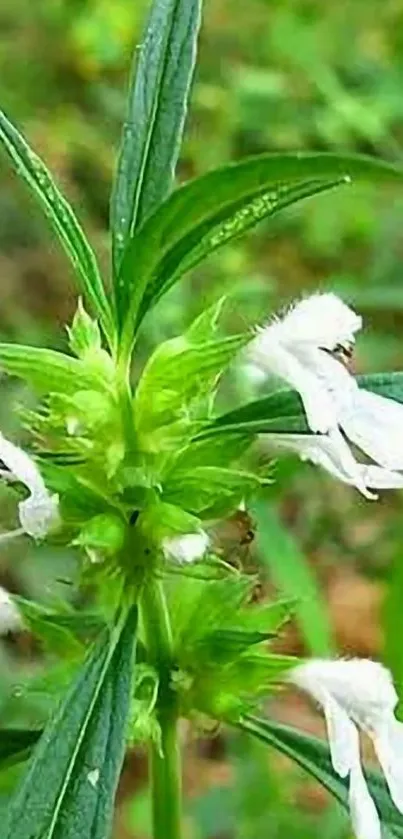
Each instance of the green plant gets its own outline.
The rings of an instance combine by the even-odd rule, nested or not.
[[[268,642],[277,634],[294,603],[253,603],[256,580],[214,553],[209,534],[210,523],[229,516],[270,484],[272,477],[243,458],[261,433],[292,444],[297,435],[325,447],[328,428],[310,429],[298,393],[281,390],[217,417],[215,397],[222,375],[256,337],[253,331],[232,335],[221,334],[222,299],[199,316],[184,333],[157,346],[137,379],[133,373],[137,336],[152,311],[182,276],[220,247],[240,237],[260,221],[310,196],[361,181],[400,185],[403,170],[373,158],[306,153],[261,155],[214,171],[174,189],[174,179],[194,66],[202,0],[154,0],[133,73],[111,205],[111,284],[104,282],[92,249],[73,212],[43,164],[4,115],[0,119],[0,140],[16,171],[29,185],[72,263],[82,296],[68,333],[70,353],[13,344],[0,344],[0,365],[7,374],[25,379],[38,395],[37,407],[20,412],[31,441],[32,457],[0,438],[0,455],[10,475],[29,489],[29,497],[19,502],[20,529],[4,537],[23,534],[79,548],[81,561],[77,584],[92,594],[92,611],[86,615],[62,608],[51,610],[20,600],[17,605],[26,623],[54,650],[70,649],[75,672],[66,696],[56,689],[55,706],[8,807],[3,832],[4,838],[91,836],[96,839],[109,835],[114,797],[127,738],[146,743],[149,749],[154,839],[179,839],[181,828],[181,773],[177,726],[181,715],[201,724],[206,719],[244,729],[298,759],[345,803],[345,786],[332,778],[326,747],[284,732],[252,716],[262,701],[296,667],[296,660],[270,652]],[[3,731],[2,762],[22,761],[36,738],[35,732]],[[403,401],[402,374],[366,377],[363,389],[399,403]],[[386,465],[380,462],[377,480],[399,485],[400,475],[385,478]],[[325,351],[338,349],[336,340]]]

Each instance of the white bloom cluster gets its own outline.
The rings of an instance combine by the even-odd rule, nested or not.
[[[333,767],[340,777],[349,779],[349,800],[352,823],[357,839],[380,839],[381,831],[378,813],[367,786],[361,765],[359,737],[359,729],[371,738],[393,801],[397,809],[403,814],[403,724],[396,720],[394,712],[398,699],[390,674],[382,665],[371,660],[359,659],[333,661],[315,659],[299,665],[291,671],[289,678],[291,682],[306,692],[322,707],[325,716]]]
[[[367,498],[376,497],[369,488],[403,488],[403,475],[398,472],[403,469],[403,405],[360,387],[338,355],[349,355],[355,340],[355,334],[361,327],[362,319],[333,293],[317,293],[295,304],[285,315],[261,330],[249,346],[249,360],[267,374],[277,375],[298,392],[302,400],[311,434],[287,434],[269,435],[273,444],[297,451],[301,457],[321,466],[343,482],[353,485]],[[374,461],[368,464],[357,462],[347,442],[347,438]]]
[[[20,523],[21,527],[17,530],[7,534],[3,534],[1,538],[3,542],[11,537],[25,533],[37,539],[43,538],[58,522],[58,512],[59,500],[57,495],[51,495],[48,491],[36,464],[23,450],[12,443],[0,434],[0,459],[6,468],[2,470],[0,474],[6,479],[23,483],[29,491],[29,496],[18,504]]]

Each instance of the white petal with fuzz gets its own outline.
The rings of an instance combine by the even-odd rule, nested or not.
[[[371,737],[393,801],[398,810],[403,814],[403,724],[395,719],[394,712],[398,699],[390,674],[383,666],[370,660],[356,659],[345,661],[327,661],[318,659],[303,663],[290,672],[290,681],[309,694],[322,708],[325,715],[333,766],[336,773],[343,777],[349,777],[349,797],[351,817],[354,830],[358,839],[379,839],[381,833],[378,813],[369,792],[361,767],[358,731],[363,731]]]
[[[0,635],[3,635],[9,632],[15,632],[22,628],[22,621],[20,613],[16,605],[8,593],[4,588],[0,587]]]
[[[9,471],[10,479],[19,481],[26,486],[30,494],[28,498],[19,503],[19,514],[22,531],[35,538],[43,538],[59,521],[58,508],[58,496],[49,494],[36,463],[20,448],[9,441],[0,433],[0,459],[5,465]]]
[[[204,556],[208,548],[209,542],[209,536],[203,531],[195,533],[191,533],[164,539],[162,547],[166,558],[173,560],[181,564],[191,563],[200,559]]]
[[[332,352],[349,352],[356,332],[361,328],[361,318],[333,294],[316,294],[297,303],[282,317],[258,332],[248,349],[250,361],[268,374],[279,376],[300,394],[308,423],[313,435],[277,435],[278,444],[286,447],[289,436],[288,448],[297,450],[302,457],[320,465],[340,480],[355,486],[365,497],[374,498],[369,488],[402,488],[403,478],[397,471],[403,468],[403,405],[393,400],[368,391],[360,387],[349,371]],[[341,432],[375,462],[367,465],[357,462]]]

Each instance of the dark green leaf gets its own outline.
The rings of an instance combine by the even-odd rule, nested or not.
[[[326,743],[321,740],[270,720],[255,717],[251,715],[247,715],[240,724],[240,728],[289,757],[303,768],[329,790],[347,810],[349,809],[348,792],[348,779],[342,779],[334,772],[331,761],[329,749]],[[402,817],[394,806],[392,802],[385,783],[381,775],[374,771],[366,771],[368,787],[390,836],[403,837],[403,822]]]
[[[403,180],[403,170],[371,158],[325,154],[290,154],[264,155],[224,167],[190,182],[175,192],[132,239],[128,245],[121,268],[120,283],[129,292],[124,304],[127,311],[123,344],[130,343],[134,330],[150,307],[187,271],[216,249],[242,235],[261,220],[300,200],[346,183],[363,181],[398,182]]]
[[[3,831],[3,839],[74,839],[79,836],[106,839],[110,833],[114,797],[124,752],[126,727],[132,686],[133,646],[137,618],[136,611],[132,610],[124,626],[103,634],[92,650],[69,691],[49,722],[28,765],[27,770],[9,806]]]
[[[15,763],[25,760],[29,754],[32,748],[38,740],[41,734],[41,730],[9,729],[2,729],[0,732],[0,769]]]
[[[251,434],[268,433],[297,434],[310,433],[305,416],[301,399],[296,392],[289,390],[279,390],[266,397],[253,401],[234,410],[220,416],[208,427],[198,434],[197,439],[203,440],[223,434],[232,434],[236,433]],[[363,388],[396,401],[403,403],[403,372],[392,372],[363,375],[357,377],[358,384]]]
[[[358,376],[357,380],[360,386],[366,389],[385,397],[391,398],[398,402],[403,403],[403,372],[392,372],[390,373],[381,373]]]
[[[69,204],[55,184],[48,170],[40,158],[32,151],[23,137],[0,110],[0,144],[8,155],[16,173],[27,183],[59,238],[74,267],[81,288],[99,316],[106,332],[110,337],[112,328],[110,309],[100,275],[94,253]]]
[[[171,189],[179,153],[196,53],[196,45],[201,16],[202,0],[154,0],[145,33],[137,52],[136,66],[128,98],[128,110],[123,129],[123,137],[111,207],[111,223],[113,239],[113,261],[116,276],[127,240],[163,200]],[[116,290],[118,303],[126,303],[124,276],[120,276]]]
[[[198,437],[204,439],[227,433],[231,434],[236,433],[252,434],[265,433],[310,433],[306,420],[301,399],[296,391],[286,390],[277,391],[266,397],[256,400],[218,417],[211,426],[203,430]]]

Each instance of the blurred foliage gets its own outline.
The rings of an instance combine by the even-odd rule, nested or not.
[[[224,162],[263,151],[306,149],[366,152],[396,161],[403,157],[403,0],[345,0],[332,3],[315,0],[253,0],[241,5],[227,0],[207,0],[192,110],[181,161],[180,177],[192,177]],[[366,189],[347,189],[309,201],[216,255],[172,291],[146,322],[141,335],[145,353],[160,339],[172,337],[204,307],[225,292],[232,300],[228,317],[239,332],[306,289],[332,288],[363,312],[366,328],[357,350],[357,371],[403,368],[402,195]],[[139,42],[147,0],[2,0],[0,11],[0,96],[2,105],[48,163],[75,204],[108,274],[110,255],[107,250],[108,199],[118,143],[133,43]],[[343,653],[383,655],[403,688],[403,655],[397,630],[401,622],[403,521],[399,494],[384,495],[376,505],[292,458],[276,462],[275,473],[281,501],[268,518],[275,530],[263,529],[258,546],[264,556],[265,586],[276,585],[284,594],[301,597],[299,633],[288,634],[281,648],[284,652],[327,651],[334,639]],[[200,746],[190,743],[195,778],[185,780],[191,792],[186,834],[193,839],[247,839],[268,833],[293,839],[320,833],[326,839],[340,839],[346,828],[333,804],[329,809],[301,781],[299,771],[269,764],[259,744],[245,744],[243,737],[222,745],[223,755],[200,761]],[[59,326],[72,316],[74,301],[68,266],[52,246],[28,195],[0,161],[0,330],[2,339],[65,346],[66,338]],[[60,687],[67,676],[26,636],[1,645],[0,706],[6,722],[39,724],[48,707],[42,685]],[[0,579],[9,589],[51,604],[57,597],[69,598],[69,581],[74,575],[74,556],[20,545],[1,550]],[[117,837],[148,835],[142,772],[134,767],[130,784],[122,783],[122,796],[130,797],[121,809]],[[16,432],[19,426],[15,404],[29,405],[30,396],[18,385],[3,382],[0,416],[1,430]],[[222,400],[239,400],[252,387],[246,379],[229,377]],[[24,696],[23,712],[9,716],[9,696]],[[7,491],[1,491],[3,521],[8,516]],[[300,722],[293,705],[289,707],[293,722]],[[132,801],[133,782],[141,793]]]

